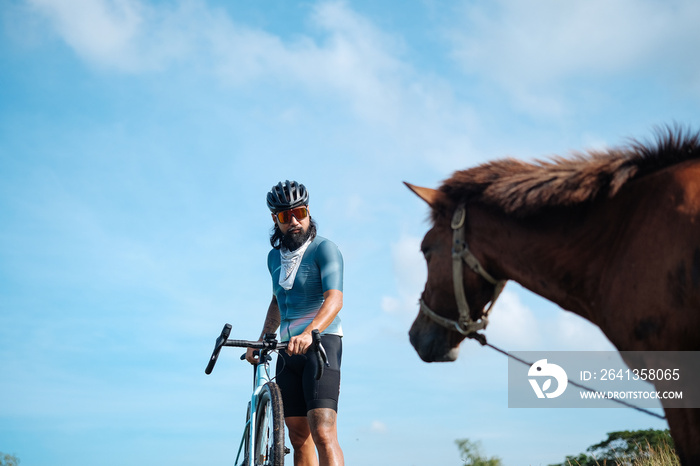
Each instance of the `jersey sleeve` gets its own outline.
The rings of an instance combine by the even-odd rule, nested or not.
[[[279,251],[274,249],[268,253],[267,264],[268,270],[272,278],[272,288],[273,294],[275,291],[275,269],[279,267]]]
[[[269,252],[267,258],[267,263],[268,271],[269,271],[271,275],[273,271],[273,253],[276,251],[274,250],[273,250]]]
[[[319,245],[316,256],[321,276],[322,291],[325,292],[332,289],[336,290],[343,291],[343,272],[344,264],[342,255],[338,247],[332,241],[326,240]]]

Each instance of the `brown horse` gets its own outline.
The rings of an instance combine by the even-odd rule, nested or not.
[[[514,280],[533,292],[597,324],[619,351],[700,351],[700,135],[677,129],[663,129],[654,143],[631,142],[628,147],[530,163],[507,158],[455,173],[437,190],[406,184],[431,207],[433,226],[426,234],[421,247],[429,269],[419,313],[410,330],[410,341],[424,361],[451,361],[457,358],[459,344],[465,337],[485,327],[489,309],[506,280]],[[664,409],[682,465],[700,465],[700,409]]]

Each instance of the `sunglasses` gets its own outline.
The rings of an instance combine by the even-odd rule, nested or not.
[[[307,217],[308,215],[308,209],[305,207],[298,207],[293,209],[282,211],[272,215],[274,215],[280,224],[287,224],[291,222],[293,216],[299,221]]]

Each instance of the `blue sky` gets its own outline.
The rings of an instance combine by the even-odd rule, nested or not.
[[[216,336],[226,321],[237,338],[257,338],[272,290],[266,268],[270,220],[263,197],[278,180],[297,179],[310,188],[312,213],[322,234],[338,244],[345,257],[344,364],[339,434],[348,464],[459,465],[454,439],[480,440],[484,453],[501,457],[506,465],[546,465],[580,452],[614,430],[666,427],[663,422],[627,409],[508,409],[506,359],[469,341],[454,364],[421,363],[406,337],[426,275],[418,244],[428,227],[426,206],[406,190],[401,181],[435,187],[455,170],[507,155],[527,159],[622,144],[630,137],[650,138],[654,126],[676,122],[698,129],[700,122],[700,5],[693,0],[485,1],[400,1],[8,0],[0,5],[0,449],[19,456],[23,465],[231,464],[241,432],[251,369],[229,350],[210,377],[202,373]],[[600,350],[612,347],[598,329],[510,282],[494,310],[489,341],[510,350]]]

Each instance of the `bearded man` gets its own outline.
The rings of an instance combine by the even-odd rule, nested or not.
[[[276,366],[276,380],[282,393],[285,419],[293,449],[295,466],[320,465],[344,465],[344,457],[337,438],[337,417],[342,351],[342,328],[338,315],[343,303],[343,259],[337,245],[317,234],[317,226],[310,216],[308,191],[303,184],[288,180],[274,185],[267,195],[267,204],[272,214],[274,226],[270,239],[272,249],[268,255],[268,268],[272,278],[273,294],[261,335],[275,332],[279,327],[281,341],[288,341],[286,352],[282,352]],[[312,332],[318,328],[330,364],[319,381],[314,380],[315,352],[306,352],[312,345]],[[246,359],[254,365],[259,361],[251,348],[247,350]]]

